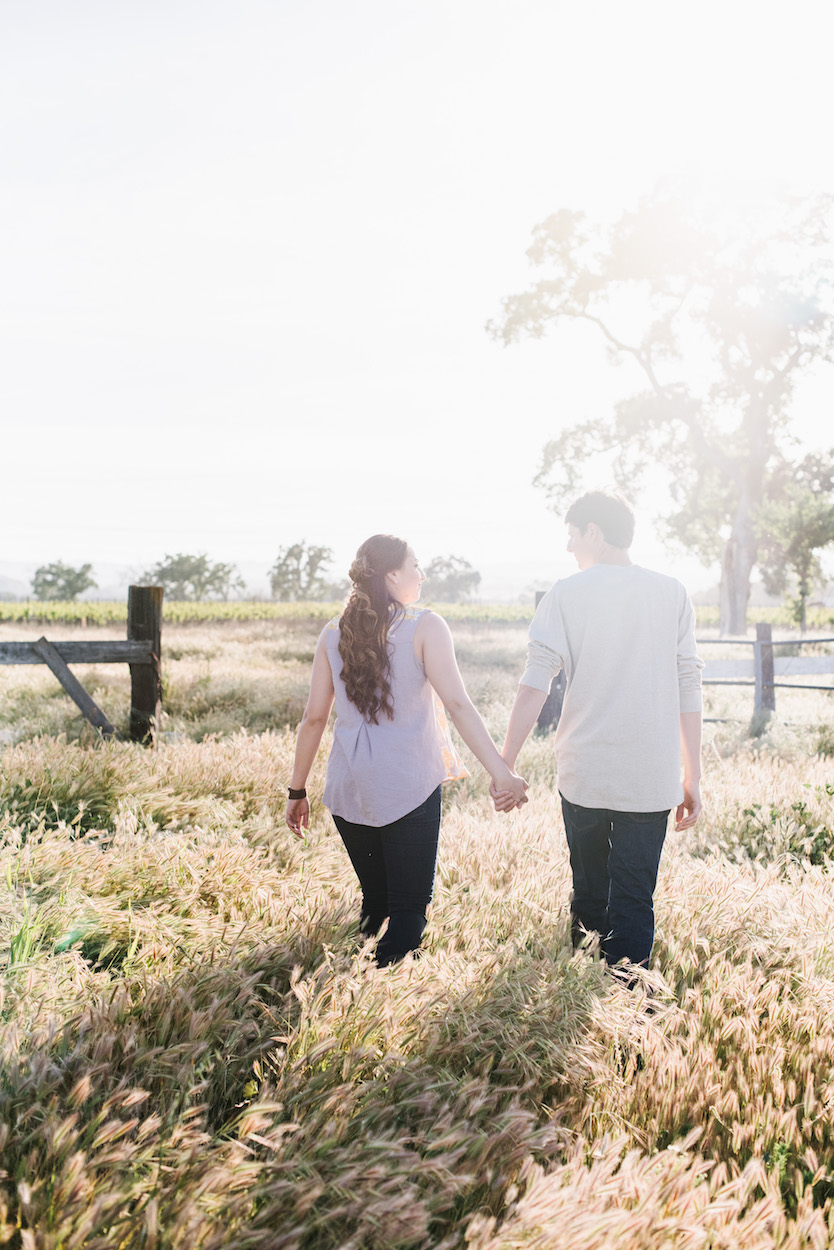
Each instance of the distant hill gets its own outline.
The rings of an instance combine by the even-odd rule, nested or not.
[[[30,583],[19,578],[12,576],[0,574],[0,599],[5,600],[16,600],[24,598],[28,595],[30,587]]]

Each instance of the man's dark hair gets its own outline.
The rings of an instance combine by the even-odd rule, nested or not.
[[[628,501],[620,493],[597,490],[586,493],[570,505],[565,517],[566,523],[575,525],[584,533],[589,523],[594,522],[598,525],[608,543],[619,548],[628,548],[633,540],[635,525],[634,511]]]

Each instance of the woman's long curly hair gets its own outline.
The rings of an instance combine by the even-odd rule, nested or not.
[[[360,546],[349,572],[352,590],[340,621],[339,653],[343,662],[341,674],[349,698],[367,721],[377,724],[381,712],[392,720],[394,712],[390,680],[390,658],[387,646],[389,629],[399,614],[398,604],[390,598],[385,583],[386,574],[402,567],[408,552],[407,542],[392,535],[379,534],[371,537]]]

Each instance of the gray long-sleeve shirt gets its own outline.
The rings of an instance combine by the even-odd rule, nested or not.
[[[567,683],[565,702],[555,738],[559,789],[569,801],[582,806],[633,812],[653,812],[676,806],[682,799],[679,713],[701,710],[701,661],[697,654],[694,634],[695,614],[684,586],[674,578],[634,565],[597,564],[556,583],[541,602],[530,627],[527,664],[520,683],[547,692],[553,677],[564,667]]]

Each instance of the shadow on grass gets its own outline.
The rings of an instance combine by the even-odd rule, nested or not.
[[[35,1019],[26,1036],[7,1037],[0,1073],[0,1111],[7,1128],[4,1161],[10,1180],[30,1185],[9,1207],[26,1227],[47,1227],[51,1211],[68,1229],[81,1220],[82,1187],[63,1184],[67,1169],[83,1167],[93,1186],[104,1167],[122,1206],[98,1211],[98,1235],[114,1237],[125,1215],[154,1212],[166,1228],[188,1207],[207,1246],[235,1245],[261,1247],[343,1246],[350,1238],[363,1247],[438,1246],[477,1211],[499,1213],[526,1159],[556,1158],[564,1139],[541,1104],[576,1078],[575,1045],[585,1029],[597,983],[577,961],[502,950],[471,982],[443,980],[438,958],[378,971],[340,905],[281,943],[207,954],[176,974],[151,982],[125,964],[123,982],[67,1020]],[[295,1240],[277,1237],[280,1229],[296,1229]],[[141,1245],[138,1231],[122,1244]]]

